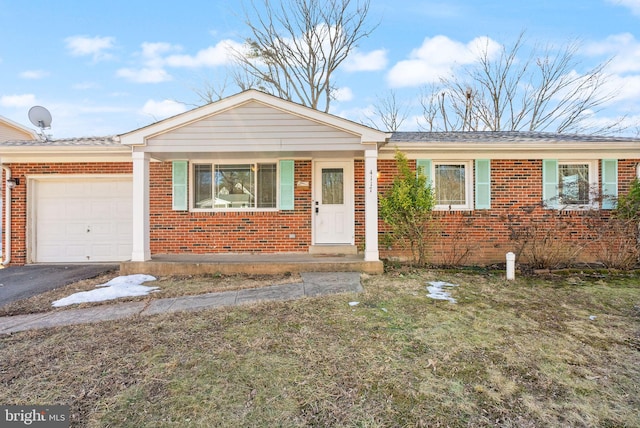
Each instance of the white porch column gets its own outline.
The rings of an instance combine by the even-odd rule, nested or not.
[[[378,199],[377,176],[377,165],[378,153],[377,148],[375,145],[374,148],[365,150],[365,246],[364,261],[379,261],[378,238]]]
[[[133,164],[133,231],[132,260],[137,262],[150,260],[150,230],[149,207],[149,168],[150,158],[148,153],[142,152],[132,152]]]

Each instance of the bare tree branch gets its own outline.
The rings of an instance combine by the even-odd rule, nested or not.
[[[395,132],[400,128],[407,118],[409,114],[409,109],[406,101],[398,99],[396,91],[390,90],[385,96],[377,96],[376,102],[374,105],[374,115],[384,127],[387,132]],[[369,119],[369,125],[375,128],[379,128],[376,120]]]
[[[605,84],[608,77],[606,70],[611,61],[606,61],[583,73],[576,72],[579,64],[576,58],[580,45],[574,41],[557,51],[548,46],[541,51],[535,47],[527,54],[523,54],[525,34],[521,34],[510,47],[504,46],[496,59],[492,56],[488,45],[482,49],[475,64],[465,68],[460,76],[442,79],[439,91],[441,95],[439,109],[432,109],[434,94],[422,94],[423,115],[431,130],[530,131],[551,131],[559,133],[582,132],[597,134],[609,134],[623,130],[623,118],[618,118],[603,124],[597,124],[591,118],[616,96],[616,92],[607,91]]]
[[[260,0],[259,6],[252,0],[249,10],[245,9],[245,21],[252,35],[245,42],[245,50],[235,52],[235,57],[244,77],[236,76],[236,80],[246,86],[253,87],[289,100],[293,100],[312,108],[328,112],[334,89],[333,74],[338,67],[358,45],[361,39],[369,36],[375,28],[367,26],[367,17],[371,0],[280,0],[279,5],[269,0]]]

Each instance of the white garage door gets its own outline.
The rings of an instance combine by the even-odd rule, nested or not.
[[[37,180],[34,187],[36,203],[34,208],[35,246],[34,262],[108,262],[130,260],[132,248],[132,180],[128,178],[93,178],[50,180]]]

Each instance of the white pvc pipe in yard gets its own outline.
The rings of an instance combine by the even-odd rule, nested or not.
[[[515,254],[512,252],[508,252],[506,255],[506,274],[507,280],[514,280],[515,278]]]

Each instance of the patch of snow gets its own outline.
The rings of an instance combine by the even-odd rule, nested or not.
[[[437,300],[447,300],[452,303],[456,303],[456,299],[452,298],[449,292],[445,291],[445,287],[457,287],[458,285],[445,282],[441,281],[431,281],[427,287],[429,294],[426,296]]]
[[[352,306],[355,306],[359,304],[359,302],[353,301],[348,303],[350,304],[348,305]]]
[[[139,274],[134,275],[120,276],[115,278],[106,283],[97,285],[97,288],[93,290],[75,293],[69,296],[53,302],[51,306],[58,307],[89,302],[96,302],[117,299],[117,298],[133,296],[143,296],[148,294],[153,291],[157,291],[160,287],[152,287],[140,285],[143,283],[156,280],[154,276]]]

